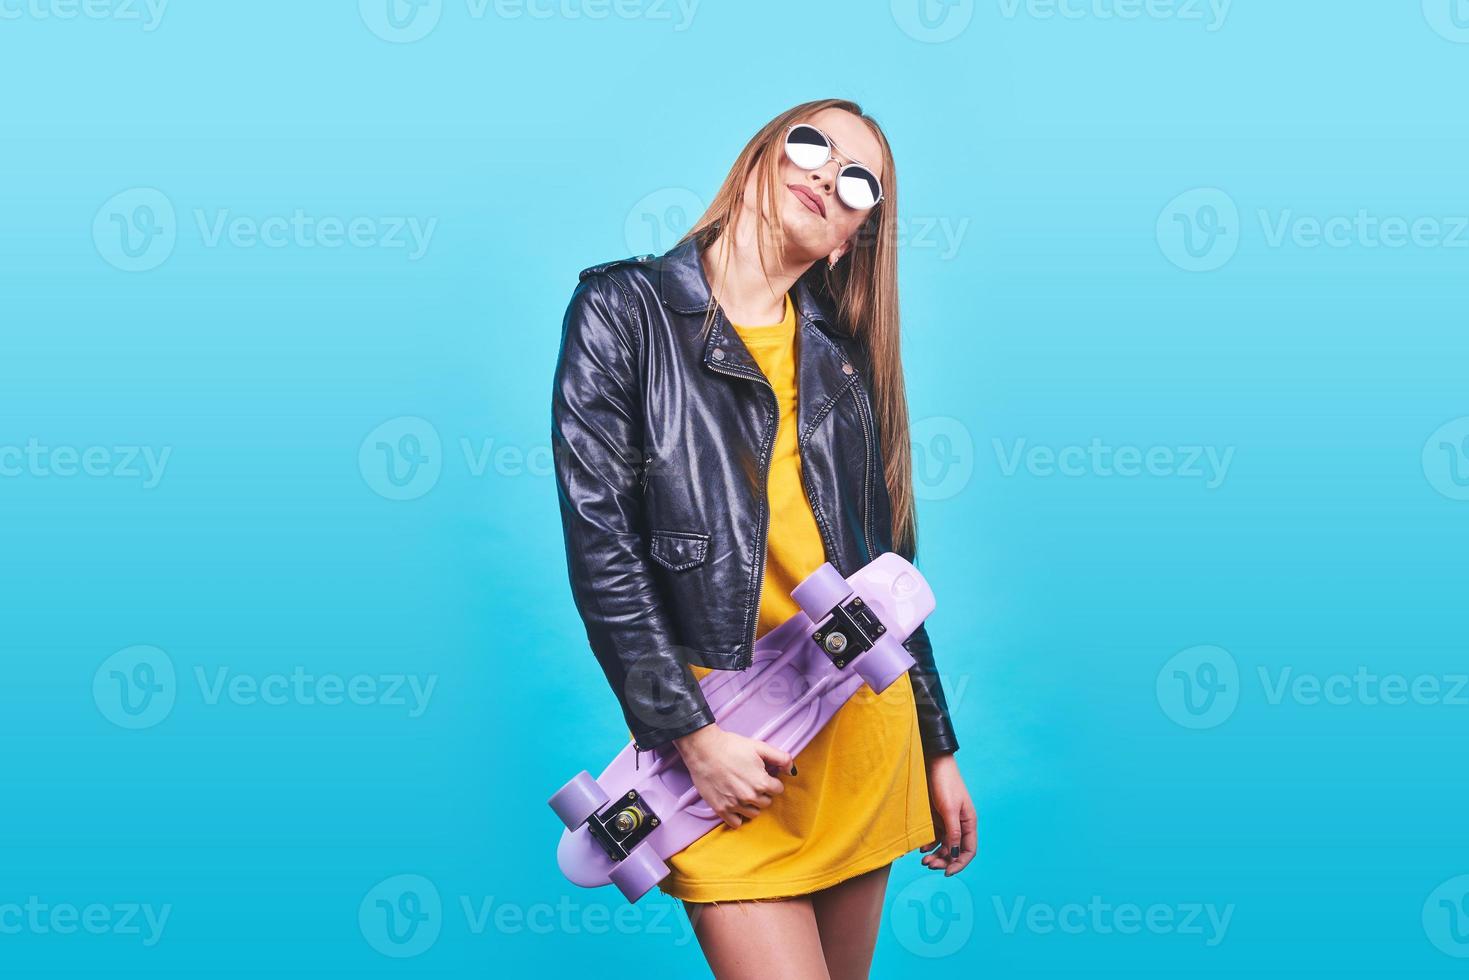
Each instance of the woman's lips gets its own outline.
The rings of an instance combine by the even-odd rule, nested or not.
[[[805,188],[797,185],[788,185],[789,189],[798,197],[806,207],[824,218],[826,214],[824,205],[816,195]]]

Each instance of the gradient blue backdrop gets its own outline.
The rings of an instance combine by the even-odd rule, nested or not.
[[[1464,81],[1469,70],[1469,4],[1461,0],[1029,0],[876,3],[623,0],[253,2],[0,1],[0,469],[5,683],[0,686],[0,972],[7,976],[701,976],[703,959],[672,901],[576,890],[557,875],[548,795],[575,770],[602,762],[626,734],[570,602],[548,453],[549,386],[564,308],[582,266],[669,247],[707,201],[744,141],[775,112],[812,97],[854,97],[883,123],[897,153],[903,225],[902,295],[922,526],[920,565],[940,596],[930,627],[963,742],[959,758],[981,812],[981,858],[959,879],[926,878],[913,856],[894,869],[875,976],[1437,976],[1463,973],[1469,950],[1464,772],[1469,453]]]

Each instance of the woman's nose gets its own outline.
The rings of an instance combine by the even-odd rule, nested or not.
[[[828,188],[833,187],[840,165],[833,159],[829,159],[825,164],[811,172],[813,180],[818,181]]]

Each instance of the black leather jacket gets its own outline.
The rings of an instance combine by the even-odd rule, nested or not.
[[[638,748],[652,748],[714,721],[687,663],[722,669],[745,669],[753,652],[769,522],[765,487],[779,411],[772,387],[720,309],[707,336],[701,331],[710,290],[692,237],[660,257],[638,256],[583,269],[566,311],[552,399],[552,443],[571,589],[593,650],[618,698]],[[845,577],[894,546],[876,421],[864,382],[868,365],[860,342],[841,332],[816,270],[799,280],[792,295],[798,318],[798,417],[803,480],[829,562]],[[921,628],[904,644],[917,661],[910,672],[925,753],[949,752],[958,747],[926,629]]]

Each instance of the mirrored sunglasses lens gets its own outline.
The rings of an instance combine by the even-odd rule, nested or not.
[[[844,168],[839,174],[837,184],[837,192],[842,201],[854,209],[863,210],[872,208],[878,201],[881,191],[880,184],[874,174],[862,167],[853,165]]]
[[[787,137],[785,147],[788,156],[794,164],[803,169],[810,170],[816,169],[826,162],[829,157],[830,149],[825,137],[815,128],[808,126],[797,126],[791,130]]]

